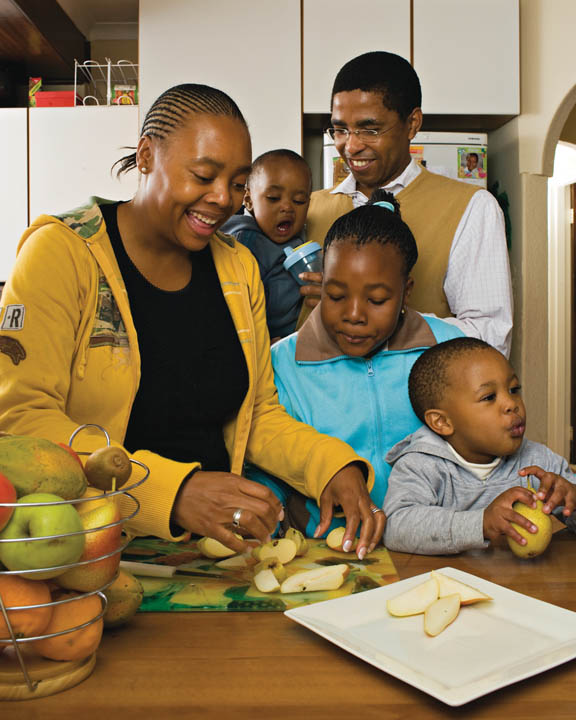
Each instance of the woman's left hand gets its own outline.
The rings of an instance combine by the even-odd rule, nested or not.
[[[359,466],[353,463],[343,468],[333,476],[322,492],[319,503],[320,511],[320,521],[314,534],[315,538],[320,536],[329,528],[333,515],[333,507],[341,506],[346,518],[346,529],[343,539],[343,549],[347,552],[352,546],[359,525],[361,524],[361,532],[356,551],[358,557],[361,561],[366,554],[372,551],[376,545],[381,540],[386,522],[386,516],[382,510],[375,510],[375,506],[370,497],[364,476]]]

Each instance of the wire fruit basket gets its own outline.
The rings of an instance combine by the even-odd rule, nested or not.
[[[129,511],[111,522],[85,527],[80,531],[33,537],[0,538],[0,543],[11,543],[55,541],[76,536],[116,530],[118,536],[111,550],[86,559],[64,564],[24,570],[9,570],[0,568],[0,576],[16,576],[29,579],[50,577],[57,585],[59,576],[73,569],[104,562],[113,557],[113,575],[100,584],[85,591],[62,588],[62,596],[54,598],[52,592],[50,602],[25,605],[5,605],[0,591],[0,628],[7,628],[8,637],[0,637],[0,699],[25,699],[43,697],[76,685],[90,675],[96,663],[96,650],[78,660],[56,660],[46,659],[32,649],[33,644],[84,630],[102,619],[106,611],[107,599],[104,591],[116,580],[121,554],[130,540],[126,535],[121,535],[124,524],[138,513],[141,505],[131,492],[149,477],[149,467],[130,457],[133,472],[137,467],[139,476],[134,482],[132,472],[127,484],[118,489],[103,491],[74,499],[55,502],[43,502],[27,503],[27,507],[44,507],[64,505],[76,506],[82,503],[102,503],[114,498],[114,504],[122,495],[129,500]],[[96,607],[85,620],[59,631],[22,637],[14,630],[9,613],[13,613],[51,608],[52,613],[70,611],[73,603],[80,603],[91,597],[99,598],[100,603],[89,603]],[[81,431],[91,427],[96,428],[102,432],[106,440],[106,446],[111,446],[110,437],[105,429],[95,424],[80,425],[72,434],[67,445],[72,448],[75,439]],[[0,503],[0,507],[16,508],[23,506],[16,503]],[[90,452],[75,450],[75,454],[90,456]]]

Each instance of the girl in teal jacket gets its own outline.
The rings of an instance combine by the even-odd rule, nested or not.
[[[316,307],[300,330],[272,346],[272,360],[280,402],[293,417],[310,425],[322,432],[344,440],[373,464],[376,480],[371,491],[372,510],[383,532],[386,517],[381,510],[391,469],[385,460],[386,453],[400,440],[422,425],[412,410],[408,394],[408,377],[413,364],[425,349],[440,342],[463,335],[457,327],[435,317],[425,316],[408,308],[407,303],[413,283],[410,273],[417,259],[416,243],[408,226],[401,220],[397,201],[386,191],[377,191],[370,204],[356,209],[338,219],[331,227],[325,241],[321,304]],[[327,509],[256,468],[250,468],[249,477],[270,486],[288,509],[285,522],[299,528],[308,536],[322,537],[334,527],[345,524],[344,518],[336,517],[331,521]],[[352,537],[345,535],[344,542],[351,546]]]

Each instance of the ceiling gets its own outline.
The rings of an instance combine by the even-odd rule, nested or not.
[[[117,40],[137,38],[138,18],[138,0],[0,0],[0,104],[11,104],[14,100],[14,87],[28,83],[28,76],[41,76],[45,80],[55,82],[68,82],[74,73],[74,60],[82,62],[90,57],[90,41],[112,39]]]
[[[98,39],[107,32],[115,36],[123,30],[132,31],[137,26],[138,18],[139,0],[57,0],[58,3],[88,40]]]

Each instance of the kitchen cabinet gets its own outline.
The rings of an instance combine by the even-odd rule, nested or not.
[[[92,196],[121,200],[131,199],[137,187],[138,173],[132,170],[119,181],[111,171],[114,162],[131,151],[138,143],[138,106],[100,106],[60,108],[29,108],[29,203],[31,220],[43,213],[57,213],[68,210],[83,204]]]
[[[300,152],[302,115],[301,82],[300,0],[247,0],[243,2],[220,0],[198,3],[187,0],[139,0],[139,36],[140,100],[143,118],[153,101],[166,89],[180,83],[197,83],[210,85],[226,92],[236,101],[247,121],[252,135],[254,157],[267,150],[283,147]]]
[[[303,46],[303,99],[304,113],[329,113],[332,86],[337,73],[346,62],[358,55],[373,50],[384,50],[395,53],[410,60],[410,0],[364,0],[356,4],[348,0],[304,0],[302,22]]]
[[[517,115],[520,111],[519,86],[519,0],[413,0],[413,49],[414,67],[420,78],[423,90],[423,110],[425,114],[458,115]]]
[[[27,156],[27,110],[23,108],[2,108],[0,112],[0,155],[2,159],[0,177],[0,198],[2,198],[2,211],[0,215],[0,282],[5,282],[12,268],[19,239],[28,224],[28,179]]]

